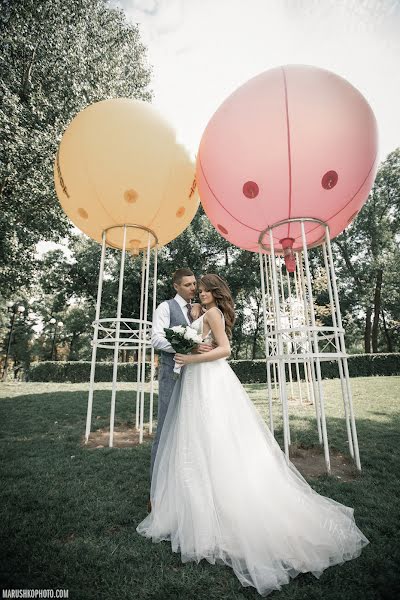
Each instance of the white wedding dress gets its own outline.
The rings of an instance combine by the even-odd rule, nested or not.
[[[151,486],[152,512],[137,526],[136,532],[155,541],[170,540],[173,552],[181,552],[182,562],[206,560],[230,566],[243,586],[254,586],[263,597],[285,584],[301,572],[311,572],[317,579],[327,567],[356,558],[369,541],[355,524],[354,509],[315,492],[292,463],[288,461],[225,358],[213,361],[186,365],[174,389],[165,419],[155,460]],[[191,325],[202,334],[203,315]],[[208,342],[212,335],[210,331],[204,339]]]

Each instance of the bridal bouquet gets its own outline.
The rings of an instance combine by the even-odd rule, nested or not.
[[[195,329],[189,326],[182,326],[178,325],[171,328],[165,328],[164,330],[166,339],[168,340],[176,352],[182,354],[189,354],[195,346],[199,344],[203,341],[201,335],[198,334]],[[180,375],[181,365],[175,364],[174,371],[175,376],[177,379]]]

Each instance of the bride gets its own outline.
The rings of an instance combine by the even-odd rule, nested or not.
[[[175,355],[175,361],[183,366],[180,384],[175,385],[163,426],[154,465],[151,487],[152,512],[137,526],[136,531],[154,542],[170,540],[173,552],[181,552],[181,562],[206,560],[211,563],[225,564],[231,567],[243,586],[254,586],[263,597],[285,584],[300,573],[311,572],[318,579],[326,568],[358,557],[369,541],[355,524],[354,509],[315,492],[292,463],[288,461],[226,359],[230,354],[229,338],[235,318],[231,293],[225,281],[217,275],[207,274],[199,280],[199,296],[205,312],[191,324],[203,337],[204,341],[213,342],[216,348],[204,354]]]

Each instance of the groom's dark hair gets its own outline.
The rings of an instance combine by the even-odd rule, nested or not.
[[[176,270],[173,274],[173,283],[175,283],[180,284],[183,277],[194,276],[194,274],[190,269],[186,268],[181,268]]]

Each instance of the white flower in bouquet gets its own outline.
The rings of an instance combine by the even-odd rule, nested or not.
[[[201,335],[199,335],[195,329],[189,326],[186,327],[178,325],[170,328],[165,328],[165,334],[168,341],[169,341],[176,352],[186,354],[190,353],[195,346],[203,341]],[[175,363],[174,372],[175,376],[179,376],[182,366]]]
[[[201,343],[202,339],[192,327],[187,326],[185,331],[184,333],[184,337],[185,339],[193,341],[197,343]]]
[[[180,334],[184,334],[185,332],[186,327],[179,325],[169,328],[171,329],[175,332]]]

